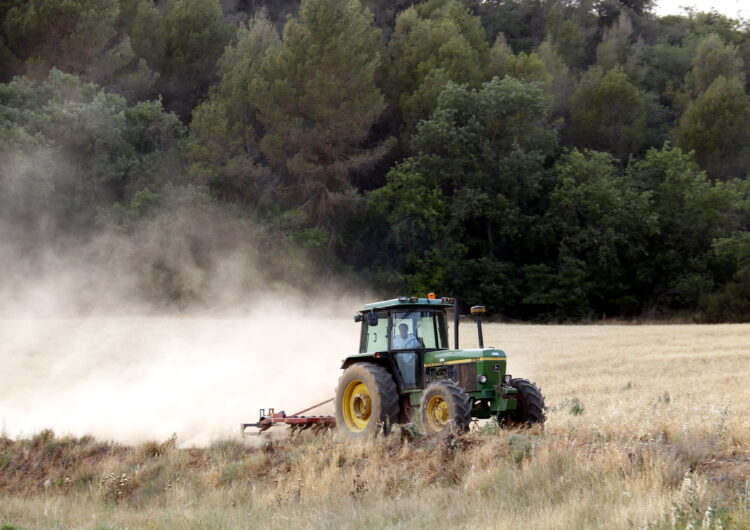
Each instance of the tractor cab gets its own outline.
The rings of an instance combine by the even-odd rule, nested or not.
[[[425,353],[429,352],[449,349],[446,310],[452,308],[455,300],[447,298],[437,299],[431,294],[427,298],[405,297],[366,305],[355,317],[355,321],[361,322],[361,329],[359,355],[391,360],[400,390],[405,391],[422,387],[422,371]]]

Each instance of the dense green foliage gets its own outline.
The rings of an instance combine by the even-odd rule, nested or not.
[[[3,161],[0,172],[4,192],[0,197],[0,217],[22,222],[30,229],[56,233],[89,228],[107,208],[121,203],[134,201],[144,207],[143,201],[153,201],[166,184],[178,163],[174,147],[184,135],[184,127],[175,115],[165,112],[159,101],[145,101],[129,106],[121,96],[107,92],[92,84],[82,83],[78,77],[52,69],[46,81],[36,84],[25,78],[18,78],[8,84],[0,85],[0,155]]]
[[[435,291],[454,294],[469,304],[482,302],[505,317],[525,319],[577,319],[682,313],[716,321],[750,320],[750,27],[714,12],[656,17],[647,1],[432,0],[306,0],[221,2],[217,0],[10,0],[0,5],[0,180],[0,218],[23,232],[81,237],[115,225],[127,232],[161,209],[168,216],[168,197],[181,188],[214,202],[218,209],[247,218],[314,254],[320,267],[353,273],[395,293]]]

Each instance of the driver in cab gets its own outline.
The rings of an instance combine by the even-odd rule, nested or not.
[[[398,334],[394,338],[392,342],[392,349],[412,349],[421,347],[419,340],[413,336],[409,334],[408,324],[402,322],[398,327]]]

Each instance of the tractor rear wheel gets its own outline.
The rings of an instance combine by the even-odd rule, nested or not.
[[[544,398],[538,386],[534,383],[526,379],[519,378],[515,378],[510,380],[510,385],[518,391],[517,396],[517,409],[503,413],[499,419],[503,424],[514,427],[525,426],[530,426],[534,424],[542,424],[546,419]]]
[[[455,382],[451,380],[440,380],[428,386],[423,393],[420,404],[421,417],[424,428],[428,433],[437,433],[447,431],[461,433],[468,431],[471,419],[471,412],[472,404],[470,396]]]
[[[370,363],[358,363],[348,367],[340,377],[336,393],[335,406],[336,423],[338,431],[352,438],[366,437],[375,434],[382,428],[383,432],[387,434],[391,424],[396,422],[399,414],[398,391],[392,375],[383,367]]]

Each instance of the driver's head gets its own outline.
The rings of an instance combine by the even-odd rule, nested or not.
[[[402,339],[406,339],[408,336],[408,325],[404,323],[403,323],[399,325],[399,333]]]

